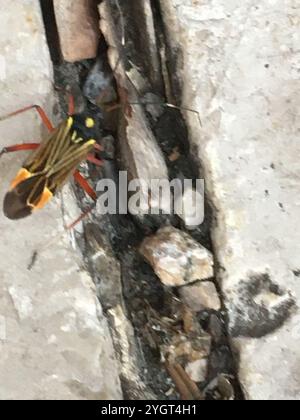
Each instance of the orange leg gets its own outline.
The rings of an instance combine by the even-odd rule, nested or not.
[[[68,93],[68,115],[71,116],[75,114],[75,103],[74,96],[70,93]]]
[[[57,91],[63,92],[67,97],[68,99],[68,116],[71,116],[75,114],[75,102],[73,94],[67,89],[58,85],[54,85],[54,89]]]
[[[102,166],[103,165],[103,161],[101,160],[96,158],[93,154],[89,154],[87,158],[88,161],[98,166]]]
[[[94,149],[98,151],[103,151],[103,147],[100,145],[96,143],[94,146]]]
[[[89,154],[87,158],[87,160],[94,164],[98,166],[102,166],[103,165],[103,161],[101,159],[97,159],[93,154]],[[96,143],[94,146],[95,151],[101,152],[102,150],[103,152],[103,147],[100,145]]]
[[[123,106],[119,103],[114,103],[116,104],[109,105],[105,107],[105,111],[108,112],[108,113],[113,111],[117,109],[119,109]]]
[[[75,180],[82,189],[92,198],[94,202],[92,206],[91,206],[86,210],[75,220],[69,225],[65,227],[67,231],[68,230],[71,230],[79,223],[87,217],[95,207],[97,200],[97,195],[86,179],[82,176],[78,170],[76,170],[73,175]]]
[[[82,189],[93,199],[94,203],[94,205],[89,208],[79,216],[76,220],[66,227],[67,230],[71,230],[80,222],[91,213],[91,212],[94,208],[97,200],[97,195],[93,188],[90,185],[86,179],[82,176],[78,170],[76,170],[73,175],[75,180]],[[96,158],[94,155],[90,154],[89,156],[88,154],[87,160],[99,166],[103,165],[103,161]],[[98,150],[103,150],[101,146],[99,145],[95,145],[95,149]]]
[[[94,205],[91,206],[85,211],[74,221],[69,225],[64,228],[67,230],[72,230],[74,227],[88,216],[94,208],[95,206],[95,202]]]
[[[6,119],[20,114],[24,112],[28,111],[32,109],[35,109],[38,113],[42,121],[49,131],[50,132],[54,130],[54,126],[52,124],[45,111],[38,105],[30,105],[14,112],[8,114],[4,116],[0,117],[0,121],[2,121]]]
[[[32,150],[36,150],[39,146],[41,144],[37,143],[26,143],[24,144],[19,144],[11,146],[5,147],[0,151],[0,158],[3,154],[10,153],[11,153],[19,151]]]
[[[97,195],[96,193],[85,178],[82,176],[78,170],[76,170],[73,175],[75,180],[84,191],[95,201],[97,201]]]

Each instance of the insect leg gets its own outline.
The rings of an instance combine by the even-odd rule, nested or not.
[[[95,201],[97,200],[97,195],[96,193],[85,178],[82,176],[78,170],[76,170],[73,175],[75,180],[82,189]]]
[[[70,93],[68,93],[68,115],[70,116],[74,115],[75,111],[75,103],[74,96]]]
[[[97,159],[93,154],[89,154],[87,158],[87,160],[94,164],[98,166],[102,166],[103,165],[103,161],[101,159]],[[100,145],[96,143],[94,146],[95,151],[98,152],[103,152],[103,147]]]
[[[110,105],[105,107],[105,111],[107,112],[111,112],[117,109],[119,109],[123,106],[122,105],[121,103],[116,103],[112,105]]]
[[[74,229],[74,227],[88,216],[92,211],[95,207],[95,202],[94,205],[91,206],[85,211],[74,221],[69,225],[65,227],[66,230],[70,230]]]
[[[87,217],[92,211],[95,207],[97,199],[97,195],[86,179],[82,176],[78,170],[76,170],[74,174],[73,173],[74,178],[81,188],[94,200],[94,204],[91,206],[86,210],[74,221],[69,225],[68,225],[64,228],[67,230],[71,230],[79,223]]]
[[[41,145],[38,143],[27,143],[23,144],[19,144],[11,146],[5,147],[0,151],[0,158],[3,154],[10,153],[11,153],[19,151],[31,150],[35,150]]]
[[[75,114],[75,101],[74,96],[70,91],[69,87],[64,87],[54,84],[54,88],[55,90],[63,93],[67,99],[68,103],[68,116],[71,116]]]
[[[87,158],[88,161],[98,166],[102,166],[103,165],[103,161],[101,160],[96,158],[93,154],[89,154]]]
[[[100,145],[96,143],[94,146],[94,149],[98,151],[103,151],[103,147]]]
[[[76,225],[86,218],[92,211],[95,207],[96,203],[96,201],[86,210],[74,221],[69,225],[65,226],[64,232],[63,233],[56,236],[50,241],[45,244],[39,248],[39,252],[37,250],[33,252],[32,256],[27,268],[30,272],[34,266],[40,254],[48,248],[53,245],[56,244],[66,231],[70,231],[76,227]]]
[[[51,122],[43,108],[38,105],[31,105],[29,106],[28,106],[8,114],[4,116],[0,117],[0,121],[2,121],[6,119],[20,114],[24,112],[28,111],[32,109],[35,109],[38,113],[42,121],[47,128],[49,132],[53,131],[54,129],[54,127]]]

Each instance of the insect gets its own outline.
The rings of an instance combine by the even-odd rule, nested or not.
[[[24,218],[32,214],[37,210],[42,209],[61,188],[72,174],[75,180],[93,200],[97,201],[97,195],[86,179],[80,173],[77,168],[82,161],[88,160],[97,165],[102,165],[102,160],[98,159],[93,152],[101,151],[102,147],[96,142],[96,131],[94,119],[87,115],[75,113],[74,99],[70,94],[68,117],[55,128],[43,109],[37,105],[29,106],[0,118],[0,121],[33,109],[37,111],[50,134],[40,143],[31,143],[19,144],[3,148],[0,155],[19,151],[32,150],[32,154],[28,157],[12,182],[9,190],[5,196],[3,206],[4,214],[10,219],[15,220]]]

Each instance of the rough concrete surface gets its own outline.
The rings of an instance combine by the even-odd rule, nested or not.
[[[1,247],[0,251],[0,399],[104,399],[122,398],[110,335],[89,276],[82,266],[79,254],[72,249],[69,236],[56,236],[63,231],[63,223],[60,198],[55,198],[45,209],[26,219],[19,221],[10,221],[0,214]],[[21,2],[0,0],[0,86],[1,94],[0,115],[32,103],[44,105],[50,114],[54,103],[52,88],[52,68],[45,40],[38,1],[28,0]],[[0,123],[1,146],[39,139],[42,131],[40,121],[33,111]],[[24,154],[2,156],[0,163],[0,202],[24,159]],[[79,213],[68,187],[65,187],[63,195],[67,220]],[[54,239],[54,242],[41,253],[32,271],[26,270],[33,251]]]
[[[233,340],[240,352],[240,379],[248,399],[300,399],[299,301],[300,297],[299,272],[300,175],[299,110],[299,43],[300,3],[296,0],[264,0],[260,2],[231,0],[162,0],[160,3],[174,62],[180,69],[184,106],[198,110],[202,121],[202,128],[192,113],[186,113],[190,127],[195,151],[204,166],[206,178],[206,186],[212,199],[217,219],[214,229],[214,248],[221,268],[218,274],[229,313],[229,325]]]

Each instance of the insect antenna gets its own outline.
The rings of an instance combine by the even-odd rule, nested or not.
[[[129,71],[126,70],[126,63],[130,64],[131,68],[139,75],[139,71],[131,59],[127,56],[125,51],[127,38],[126,33],[125,16],[120,3],[120,0],[113,0],[118,13],[119,25],[114,24],[113,32],[118,33],[117,27],[118,25],[121,40],[116,39],[119,37],[113,37],[114,39],[113,45],[109,45],[118,51],[118,55],[113,66],[113,72],[118,80],[117,71],[122,64],[121,74],[123,72],[127,80],[132,87],[137,93],[137,97],[132,100],[129,100],[126,94],[126,87],[124,86],[119,87],[119,94],[120,98],[125,104],[125,109],[129,109],[131,105],[145,106],[150,105],[156,105],[177,110],[181,112],[188,112],[192,113],[197,117],[200,127],[203,127],[200,112],[197,110],[184,105],[177,105],[173,103],[173,95],[166,93],[167,100],[166,102],[144,101],[139,101],[140,94],[139,90],[132,78]],[[164,66],[166,60],[161,57],[161,65]],[[165,87],[171,83],[169,82],[165,80]],[[166,68],[164,74],[169,71]]]

